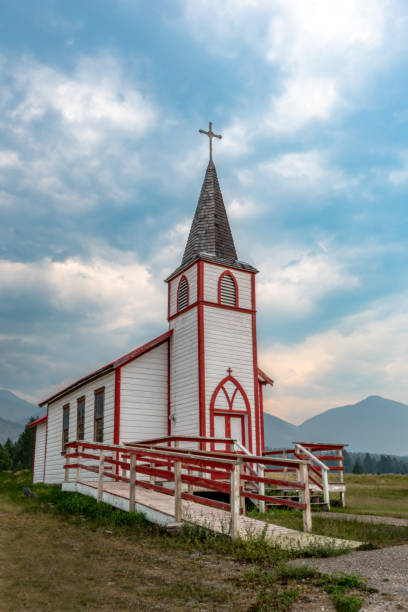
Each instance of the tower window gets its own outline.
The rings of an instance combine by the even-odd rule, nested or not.
[[[237,287],[236,282],[234,278],[230,272],[227,272],[220,276],[219,285],[219,303],[226,305],[233,306],[237,306]]]
[[[177,302],[177,310],[180,311],[187,307],[189,302],[189,287],[188,282],[185,276],[182,276],[178,287]]]

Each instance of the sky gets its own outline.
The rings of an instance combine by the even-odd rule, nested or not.
[[[18,0],[0,2],[0,386],[36,403],[58,388],[167,330],[165,277],[180,263],[208,160],[208,139],[197,132],[211,122],[224,139],[214,142],[214,158],[239,258],[258,267],[257,286],[259,364],[276,382],[267,392],[264,409],[295,424],[333,406],[353,403],[373,394],[408,403],[408,334],[407,241],[408,219],[408,3],[404,0],[144,0]]]

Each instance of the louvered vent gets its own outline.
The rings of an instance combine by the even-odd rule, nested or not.
[[[232,306],[236,306],[236,287],[233,279],[231,275],[228,273],[223,276],[221,281],[220,294],[220,298],[221,304],[229,305]]]
[[[187,307],[188,305],[188,285],[187,281],[185,277],[183,277],[180,282],[178,290],[178,309],[179,311]]]

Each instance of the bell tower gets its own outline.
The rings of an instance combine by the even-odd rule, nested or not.
[[[168,284],[168,319],[170,328],[174,330],[169,347],[170,388],[169,393],[169,434],[237,438],[251,453],[260,454],[263,449],[261,402],[258,381],[256,326],[255,279],[257,269],[238,259],[210,147],[210,158],[181,264],[166,280]],[[214,134],[211,125],[208,134],[212,145],[212,137],[221,137]]]

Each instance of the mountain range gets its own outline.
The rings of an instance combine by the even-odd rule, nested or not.
[[[0,444],[4,443],[9,437],[13,441],[17,440],[20,434],[24,429],[25,425],[31,417],[36,417],[41,413],[41,409],[34,405],[20,398],[10,391],[4,389],[0,391]]]
[[[370,396],[365,399],[352,405],[347,405],[330,409],[307,420],[302,424],[298,426],[292,424],[268,413],[264,413],[265,444],[268,448],[288,448],[292,446],[293,441],[342,443],[350,445],[347,450],[355,452],[366,452],[380,454],[408,455],[408,405],[378,396]]]

